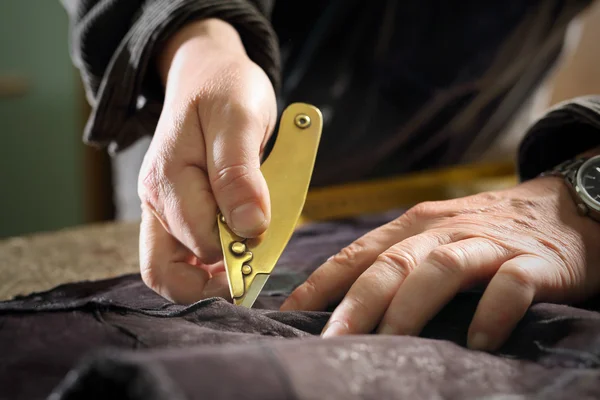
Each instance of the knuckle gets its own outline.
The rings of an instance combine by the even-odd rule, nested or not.
[[[412,207],[404,214],[410,221],[415,222],[419,220],[423,220],[430,219],[436,216],[436,209],[435,202],[427,201],[418,204]]]
[[[306,298],[311,298],[315,297],[319,295],[319,291],[317,283],[316,284],[314,275],[311,275],[305,282],[303,286],[303,293],[300,293],[295,291],[296,296],[300,296],[301,295],[305,297]]]
[[[218,167],[214,176],[211,180],[211,186],[217,191],[225,191],[231,188],[238,188],[248,181],[252,170],[245,164],[236,164],[234,165],[220,166]]]
[[[167,197],[170,191],[172,178],[174,175],[173,167],[159,158],[159,159],[149,162],[148,165],[143,165],[138,176],[138,183],[137,187],[138,195],[142,201],[150,204],[157,209],[161,202],[161,198]]]
[[[391,228],[391,230],[398,230],[402,231],[407,230],[414,226],[417,221],[412,212],[409,210],[402,214],[402,215],[390,222],[386,226],[387,228]]]
[[[225,117],[236,122],[241,126],[252,126],[256,124],[255,111],[250,104],[239,100],[228,97],[228,98],[222,100],[221,111]]]
[[[349,310],[348,314],[352,318],[346,318],[345,322],[351,332],[359,331],[361,322],[368,316],[372,314],[372,311],[363,298],[363,297],[354,295],[356,296],[348,296],[344,301]]]
[[[230,125],[234,125],[243,129],[260,129],[262,119],[256,117],[261,114],[260,104],[254,104],[250,101],[245,99],[246,96],[236,92],[230,88],[219,87],[208,91],[198,98],[198,111],[202,121],[207,122],[215,120],[215,115],[219,121],[228,121]]]
[[[383,253],[378,256],[376,262],[385,266],[389,269],[398,273],[404,279],[409,273],[415,269],[417,265],[417,261],[415,257],[411,254],[407,252],[394,250],[391,249]]]
[[[335,264],[346,267],[351,268],[357,265],[360,258],[363,253],[366,249],[366,245],[362,239],[358,239],[351,244],[345,247],[331,259]]]
[[[498,271],[497,275],[499,275],[518,286],[524,288],[528,288],[534,285],[534,276],[532,272],[528,269],[522,266],[517,263],[511,263],[502,268]]]
[[[141,200],[146,202],[155,203],[158,197],[158,193],[160,185],[158,176],[155,168],[145,168],[141,170],[138,181],[138,194]]]
[[[443,271],[444,272],[460,272],[464,270],[465,266],[465,258],[466,256],[463,251],[459,246],[441,246],[431,251],[427,260],[430,265]]]
[[[138,181],[138,195],[143,204],[144,203],[151,205],[154,209],[158,208],[159,201],[161,189],[162,184],[155,171],[151,170],[143,175],[140,175],[140,179]]]

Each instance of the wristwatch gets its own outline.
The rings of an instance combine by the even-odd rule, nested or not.
[[[579,213],[600,222],[600,154],[592,157],[584,157],[572,159],[564,162],[553,168],[553,169],[542,174],[542,176],[555,176],[562,177],[567,184],[576,202]]]

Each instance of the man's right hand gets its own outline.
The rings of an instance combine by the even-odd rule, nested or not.
[[[159,56],[159,70],[166,89],[164,105],[152,142],[144,160],[139,177],[138,190],[142,203],[142,220],[140,236],[140,265],[142,278],[147,285],[161,295],[177,303],[187,304],[212,296],[229,296],[216,223],[217,213],[222,211],[228,225],[240,236],[250,238],[261,234],[271,221],[268,188],[260,169],[260,156],[276,122],[277,110],[273,87],[263,70],[249,59],[235,29],[223,21],[211,19],[192,22],[169,39]]]

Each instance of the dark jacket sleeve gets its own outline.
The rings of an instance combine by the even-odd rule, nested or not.
[[[520,178],[523,181],[531,179],[560,163],[596,147],[600,146],[600,96],[586,96],[564,102],[552,108],[542,117],[532,125],[520,145],[518,156],[518,166]]]
[[[264,69],[277,91],[280,83],[280,63],[278,42],[269,20],[274,0],[61,0],[71,20],[70,39],[71,57],[81,73],[88,100],[93,108],[85,129],[84,140],[88,143],[108,148],[111,153],[124,149],[142,136],[153,133],[162,108],[163,92],[153,61],[154,52],[166,38],[190,20],[202,18],[219,18],[232,24],[239,32],[249,57]]]

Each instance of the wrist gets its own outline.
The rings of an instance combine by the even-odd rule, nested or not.
[[[234,27],[223,20],[210,18],[191,22],[184,26],[169,38],[158,53],[156,61],[162,84],[166,87],[169,76],[175,65],[192,65],[192,68],[199,67],[203,61],[215,62],[207,54],[218,53],[243,57],[247,57],[244,46],[238,33]]]
[[[559,164],[541,175],[544,176],[555,176],[561,178],[568,188],[580,215],[589,217],[597,222],[600,222],[600,148],[595,148],[579,154],[575,157]]]

